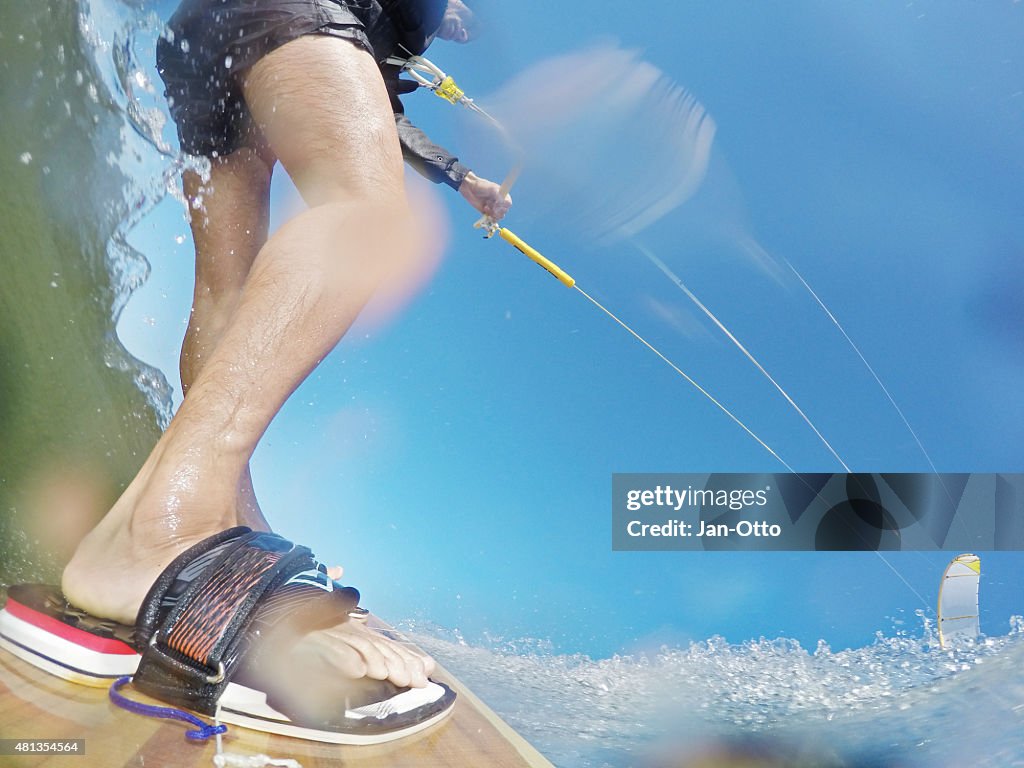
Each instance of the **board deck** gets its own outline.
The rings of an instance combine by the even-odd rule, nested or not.
[[[0,754],[0,767],[86,768],[97,765],[106,768],[186,768],[212,766],[216,749],[213,741],[196,743],[185,739],[186,723],[144,717],[119,708],[109,701],[106,690],[77,685],[48,674],[6,652],[0,650],[0,739],[85,739],[84,756],[33,754],[14,756]],[[367,746],[344,746],[316,743],[229,726],[223,741],[225,751],[246,755],[263,753],[275,758],[292,758],[306,768],[347,766],[353,768],[473,767],[506,768],[552,768],[551,763],[446,670],[439,668],[432,677],[451,686],[458,695],[453,714],[425,731],[388,744]],[[129,687],[124,692],[134,700],[160,704]]]

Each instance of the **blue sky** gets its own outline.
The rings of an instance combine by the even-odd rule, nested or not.
[[[941,471],[1021,471],[1022,437],[1024,222],[1018,213],[1024,185],[1024,64],[1019,53],[1024,7],[1012,2],[957,7],[910,3],[650,3],[635,7],[601,2],[548,4],[528,1],[486,8],[492,27],[485,39],[463,48],[438,43],[428,54],[481,103],[513,74],[544,59],[609,39],[639,55],[701,101],[718,126],[709,173],[698,195],[638,237],[682,278],[784,385],[853,470],[928,471],[929,464],[873,379],[813,301],[792,280],[777,282],[757,267],[756,253],[790,260],[836,314],[885,382]],[[732,641],[786,635],[812,648],[819,637],[838,647],[867,644],[878,630],[920,631],[914,610],[933,607],[935,587],[949,554],[613,553],[610,546],[610,485],[612,472],[779,471],[775,460],[659,360],[573,291],[568,291],[501,242],[485,242],[470,226],[476,217],[457,194],[409,180],[436,207],[449,239],[435,275],[387,321],[361,322],[293,398],[271,428],[253,463],[257,489],[275,527],[344,566],[370,606],[390,619],[423,618],[473,637],[539,638],[562,650],[601,655],[722,634]],[[599,247],[531,202],[529,190],[547,183],[527,166],[507,224],[573,273],[577,280],[724,402],[791,465],[803,471],[837,471],[837,462],[764,379],[633,246]],[[191,245],[178,203],[168,199],[134,230],[132,240],[150,259],[154,274],[121,317],[121,336],[135,355],[172,373],[190,296]],[[439,141],[457,149],[471,166],[500,177],[500,156],[466,135],[464,117],[424,92],[406,98],[407,113]],[[1024,614],[1024,556],[983,556],[983,631],[1005,635],[1010,614]],[[659,172],[656,150],[634,142],[607,148],[627,159],[623,185]],[[295,209],[287,183],[273,191],[277,210]]]

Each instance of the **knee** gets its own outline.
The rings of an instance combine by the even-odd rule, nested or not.
[[[322,154],[323,163],[311,172],[293,175],[294,180],[307,204],[313,208],[325,205],[352,205],[368,209],[379,206],[397,213],[407,206],[404,179],[401,162],[395,167],[386,167],[393,164],[385,163],[371,167],[362,167],[350,161],[346,167],[345,158],[334,157],[336,151],[325,147]]]
[[[344,195],[318,207],[324,219],[330,223],[327,229],[332,242],[336,245],[345,244],[345,250],[351,250],[350,245],[356,245],[356,252],[367,249],[375,251],[407,251],[413,247],[415,240],[416,218],[404,194],[381,194],[372,193],[363,195]]]
[[[297,216],[282,227],[279,238],[273,239],[273,260],[312,269],[325,278],[338,274],[342,283],[355,279],[361,284],[378,287],[405,271],[417,257],[420,243],[416,233],[416,220],[404,196],[348,195],[341,199],[322,203]]]

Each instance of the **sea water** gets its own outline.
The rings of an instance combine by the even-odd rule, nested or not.
[[[932,625],[923,617],[915,630],[878,634],[872,644],[834,651],[823,642],[811,649],[783,637],[734,642],[715,637],[639,653],[593,658],[585,653],[556,653],[542,640],[466,643],[457,628],[406,621],[404,628],[560,768],[669,764],[681,766],[711,752],[752,750],[782,765],[1024,766],[1024,624],[1017,618],[1006,635],[983,638],[955,649],[939,648]],[[45,62],[15,83],[8,81],[1,141],[6,169],[23,174],[43,191],[33,203],[36,216],[75,221],[82,249],[51,248],[56,265],[46,277],[49,289],[60,290],[74,262],[89,265],[71,301],[98,305],[106,322],[92,329],[107,368],[125,374],[141,398],[121,401],[115,421],[121,438],[137,440],[139,453],[170,414],[169,388],[163,375],[129,356],[111,334],[118,313],[148,273],[146,259],[127,245],[125,233],[164,197],[175,194],[182,163],[174,153],[150,57],[170,4],[85,0],[80,3],[34,3],[29,11],[4,4],[0,40],[5,66],[30,61]],[[21,547],[26,535],[10,533],[19,556],[7,558],[4,577],[9,582],[34,566]],[[5,217],[5,266],[11,267],[25,220]],[[60,330],[30,329],[44,350],[76,323],[73,316]]]
[[[410,626],[413,637],[477,692],[557,765],[572,768],[638,765],[685,765],[714,749],[749,749],[765,757],[767,765],[863,766],[1024,766],[1024,621],[1018,616],[1008,636],[983,638],[951,649],[941,648],[927,619],[915,632],[879,636],[866,647],[833,651],[823,641],[811,650],[783,637],[731,643],[717,637],[650,653],[599,659],[546,652],[542,643],[525,641],[487,646],[465,644],[455,631]]]

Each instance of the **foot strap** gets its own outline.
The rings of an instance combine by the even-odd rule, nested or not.
[[[212,716],[220,697],[255,640],[281,632],[296,634],[346,621],[359,602],[357,590],[337,587],[306,547],[296,546],[279,535],[236,528],[210,538],[182,554],[167,568],[149,592],[138,615],[138,640],[147,643],[133,683],[138,690],[160,699]]]

